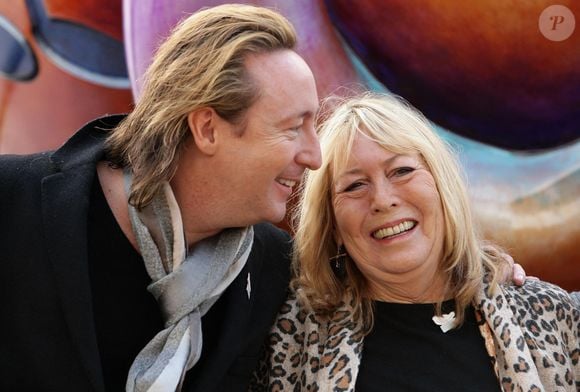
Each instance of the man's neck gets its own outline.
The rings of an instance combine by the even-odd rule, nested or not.
[[[128,196],[126,191],[123,170],[112,168],[106,161],[100,161],[97,166],[97,174],[104,194],[108,204],[118,224],[128,240],[137,251],[139,250],[129,217],[128,208]],[[190,248],[203,239],[208,238],[220,232],[224,228],[212,227],[207,221],[207,217],[212,214],[198,214],[194,217],[190,214],[184,215],[180,206],[186,240],[186,246]],[[177,193],[175,196],[178,203],[181,206]],[[206,211],[206,210],[200,207],[200,211]]]
[[[119,226],[133,247],[138,251],[139,250],[129,217],[128,208],[128,198],[125,189],[125,183],[122,169],[118,169],[112,168],[107,161],[102,161],[97,164],[97,172],[98,178],[107,202]]]
[[[232,227],[238,227],[231,218],[236,217],[236,211],[230,211],[228,188],[218,181],[209,168],[213,161],[194,151],[182,154],[175,173],[170,181],[170,185],[181,213],[187,245],[189,248],[204,239],[215,235],[225,229]]]

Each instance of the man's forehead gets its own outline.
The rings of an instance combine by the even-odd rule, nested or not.
[[[312,72],[305,60],[292,50],[287,49],[271,52],[252,54],[248,55],[245,59],[245,67],[250,79],[261,86],[272,94],[294,87],[297,80],[308,80],[314,81],[314,77]]]
[[[299,55],[290,50],[284,50],[250,56],[246,60],[247,69],[251,82],[255,83],[258,95],[255,104],[255,109],[263,109],[280,118],[275,122],[283,122],[298,118],[315,116],[319,107],[318,98],[313,75],[309,67]]]

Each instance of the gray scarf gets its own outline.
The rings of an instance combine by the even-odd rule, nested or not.
[[[165,321],[165,329],[161,331],[143,348],[134,361],[129,371],[126,387],[127,392],[179,391],[186,372],[194,366],[200,357],[202,345],[201,319],[240,272],[246,262],[253,243],[253,228],[227,229],[217,235],[197,243],[192,253],[187,254],[180,211],[170,186],[166,183],[150,205],[139,212],[129,204],[129,214],[140,251],[152,281],[148,288],[159,304]],[[126,183],[130,185],[130,174],[125,173]]]

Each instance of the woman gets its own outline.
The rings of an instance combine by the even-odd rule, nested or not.
[[[295,242],[293,293],[281,311],[271,335],[267,359],[257,373],[258,384],[269,386],[269,390],[396,391],[472,390],[477,391],[576,391],[580,386],[579,312],[566,292],[555,286],[541,281],[529,281],[521,287],[497,284],[502,257],[496,247],[484,246],[474,226],[467,194],[457,163],[450,151],[421,115],[395,97],[367,94],[350,99],[339,105],[322,125],[320,134],[323,160],[322,169],[308,174],[296,216],[298,223]]]

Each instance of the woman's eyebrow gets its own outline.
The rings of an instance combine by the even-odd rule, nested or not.
[[[361,168],[355,167],[351,169],[341,173],[341,174],[337,176],[337,180],[341,178],[346,176],[359,174],[363,171]],[[383,161],[383,165],[388,165],[390,164],[399,158],[403,157],[408,155],[401,154],[397,154]]]

